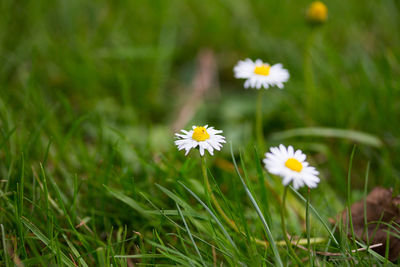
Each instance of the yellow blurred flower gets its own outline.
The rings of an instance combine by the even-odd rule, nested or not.
[[[316,1],[312,2],[307,11],[307,19],[312,23],[318,23],[316,24],[324,23],[327,19],[328,14],[328,10],[326,6],[323,2],[319,1]]]

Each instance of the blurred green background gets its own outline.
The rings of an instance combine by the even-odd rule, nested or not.
[[[137,190],[146,192],[155,199],[162,198],[153,183],[167,184],[189,169],[194,173],[193,162],[185,163],[184,154],[175,150],[173,134],[177,125],[187,129],[194,124],[208,124],[223,130],[237,153],[241,148],[251,155],[256,144],[254,136],[254,116],[257,91],[243,89],[243,80],[233,79],[233,68],[237,61],[247,58],[264,60],[272,64],[282,63],[292,76],[283,89],[271,88],[263,93],[263,111],[264,131],[267,145],[292,144],[310,154],[310,160],[321,172],[322,181],[337,196],[344,198],[351,150],[357,144],[352,183],[356,193],[363,189],[367,162],[371,163],[370,186],[379,185],[399,189],[400,48],[399,19],[399,1],[326,1],[329,12],[327,24],[312,28],[306,23],[305,14],[309,1],[214,0],[88,1],[67,0],[59,1],[22,1],[1,0],[0,5],[0,128],[1,132],[0,171],[3,192],[16,190],[20,175],[25,172],[27,198],[35,200],[35,176],[40,175],[40,162],[59,188],[66,203],[74,198],[74,176],[78,180],[80,195],[76,213],[86,217],[90,213],[102,216],[94,225],[107,232],[112,225],[129,223],[131,216],[118,200],[110,198],[102,184],[122,189],[134,198],[140,197]],[[309,127],[324,127],[359,131],[370,135],[359,137],[351,131],[338,138],[332,130],[325,136],[310,136]],[[194,116],[179,120],[179,115],[186,104]],[[229,145],[216,155],[221,159],[230,160]],[[15,226],[13,220],[2,217],[3,222],[10,230]],[[307,128],[304,135],[286,132],[297,128]],[[224,177],[221,187],[229,188],[228,174],[220,174]],[[261,158],[268,148],[257,147]],[[148,223],[139,214],[136,219],[144,224]],[[202,86],[202,77],[209,82]],[[1,212],[8,214],[4,205]],[[25,169],[20,168],[24,158]]]
[[[398,179],[399,163],[398,119],[400,114],[399,49],[399,4],[395,1],[369,1],[360,5],[357,1],[327,2],[329,17],[327,24],[313,30],[306,24],[304,17],[309,1],[144,1],[113,2],[99,1],[27,1],[23,3],[4,0],[1,4],[0,38],[1,60],[0,72],[2,108],[2,130],[6,131],[14,127],[19,138],[36,135],[26,156],[38,158],[50,139],[57,145],[75,147],[74,132],[78,132],[95,146],[102,141],[98,131],[107,132],[112,128],[122,133],[136,145],[154,153],[164,153],[172,149],[172,125],[176,120],[180,110],[194,90],[192,81],[196,76],[199,56],[205,48],[216,65],[215,73],[202,105],[197,106],[191,121],[195,124],[209,123],[223,130],[235,146],[245,146],[253,142],[252,126],[256,91],[242,89],[243,81],[234,79],[232,70],[237,61],[248,57],[253,59],[260,58],[273,64],[280,62],[290,71],[291,78],[283,91],[273,88],[264,93],[264,128],[267,139],[272,133],[299,127],[318,126],[358,130],[375,135],[385,143],[380,149],[362,148],[365,157],[359,161],[371,160],[380,182],[390,185]],[[325,147],[324,154],[329,158],[322,161],[344,176],[352,144],[342,140],[312,138],[306,140]],[[311,60],[315,90],[309,92],[306,88],[307,54]],[[299,140],[281,140],[295,145]],[[314,34],[314,40],[309,44],[310,34]]]

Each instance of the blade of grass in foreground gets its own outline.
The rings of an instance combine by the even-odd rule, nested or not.
[[[149,199],[141,192],[140,193],[143,198],[147,200],[151,206],[157,210],[158,210],[159,214],[169,221],[175,226],[180,229],[184,231],[186,231],[186,229],[185,228],[181,226],[169,217],[167,215],[164,211],[159,208]],[[204,244],[205,244],[211,248],[217,250],[221,253],[228,257],[232,257],[232,254],[228,253],[228,252],[221,249],[208,242],[196,235],[192,234],[192,236]],[[192,223],[194,223],[198,228],[202,228],[200,224],[196,223],[196,221],[192,219]],[[198,217],[204,220],[208,219],[204,216],[200,217]],[[187,214],[188,216],[192,216],[193,218],[193,215]],[[182,211],[183,215],[186,211]],[[204,231],[204,229],[201,230]]]
[[[147,240],[148,243],[156,248],[158,248],[159,252],[161,253],[170,259],[181,264],[182,265],[187,267],[188,263],[192,266],[201,266],[198,262],[187,256],[182,253],[176,249],[172,247],[167,247],[162,240],[157,232],[155,230],[154,234],[160,243],[160,244],[150,240]]]
[[[187,203],[175,194],[166,188],[156,183],[155,185],[164,193],[173,200],[177,203],[183,207],[187,210],[194,214],[196,214],[196,211]]]
[[[331,231],[329,227],[322,218],[313,206],[313,205],[309,203],[309,207],[312,212],[317,216],[318,220],[322,223],[324,227],[328,232],[331,238],[335,243],[336,245],[340,247],[340,245],[339,243],[334,236],[333,232]],[[298,192],[291,186],[289,186],[294,193],[305,203],[307,203],[307,200]]]
[[[88,267],[87,263],[85,262],[83,258],[79,253],[78,251],[71,242],[70,242],[65,234],[62,234],[63,238],[64,238],[75,257],[79,260],[80,265],[84,267]]]
[[[383,263],[385,263],[385,266],[395,266],[394,264],[389,261],[388,261],[383,257],[379,254],[373,250],[368,246],[367,246],[360,242],[356,240],[355,241],[356,243],[363,248],[374,257]]]
[[[156,258],[166,258],[168,257],[162,254],[136,254],[134,255],[116,255],[113,257],[118,258],[128,258],[139,259]]]
[[[348,172],[347,187],[347,204],[348,218],[348,222],[350,225],[351,234],[353,239],[353,243],[356,240],[355,235],[352,218],[351,209],[351,173],[354,155],[355,154],[356,146],[354,146],[350,157],[349,168]],[[346,231],[348,235],[348,226],[346,230]]]
[[[21,220],[24,225],[41,241],[54,253],[57,254],[57,248],[53,247],[52,243],[37,227],[24,217],[21,217]],[[60,252],[62,262],[68,266],[75,266],[73,262],[62,252]]]
[[[121,192],[117,190],[113,189],[110,188],[105,185],[103,185],[112,195],[126,204],[131,207],[145,217],[149,217],[150,215],[148,211],[141,206],[138,202],[127,196]]]
[[[234,162],[235,169],[245,189],[246,193],[251,201],[256,211],[262,222],[268,238],[268,240],[270,243],[276,260],[276,264],[280,266],[283,266],[282,259],[281,261],[280,255],[277,248],[271,232],[269,227],[258,205],[256,201],[249,190],[242,177],[238,168],[233,152],[232,143],[230,143],[230,148],[233,164]]]
[[[366,170],[365,180],[363,196],[364,199],[363,204],[364,225],[364,231],[366,239],[367,248],[369,248],[370,244],[369,237],[368,229],[367,212],[367,200],[366,202],[367,197],[368,183],[369,176],[370,162],[368,162]],[[369,260],[369,264],[372,265],[370,254],[368,258]]]
[[[0,224],[2,237],[2,243],[3,247],[4,259],[6,267],[10,266],[9,265],[8,260],[7,247],[6,249],[5,233],[3,224]]]
[[[212,217],[221,229],[225,236],[229,241],[234,248],[237,249],[237,247],[222,224],[218,219],[216,216],[201,199],[193,192],[181,182],[179,181],[180,184],[196,199],[207,211]]]
[[[194,240],[190,230],[182,213],[178,203],[176,203],[177,209],[179,213],[180,217],[181,217],[184,224],[187,232],[194,247],[201,261],[204,266],[207,266],[204,261],[198,248]]]

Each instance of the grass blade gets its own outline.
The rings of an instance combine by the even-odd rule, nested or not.
[[[192,243],[201,261],[204,266],[208,266],[204,263],[204,261],[198,248],[194,240],[190,230],[182,213],[180,208],[178,204],[176,202],[177,209],[181,217],[187,232]]]
[[[2,243],[3,247],[4,259],[6,267],[10,266],[9,265],[8,260],[8,256],[6,244],[6,238],[3,224],[0,224],[2,237]]]
[[[180,184],[196,199],[206,210],[212,217],[214,220],[218,225],[224,234],[225,236],[234,248],[237,249],[237,247],[222,224],[216,216],[202,200],[193,192],[181,182],[179,181]]]
[[[183,200],[178,196],[171,191],[164,187],[158,184],[155,184],[160,190],[177,203],[183,207],[191,213],[195,214],[197,213],[188,203]]]
[[[66,241],[69,247],[74,255],[79,261],[81,266],[88,267],[88,265],[87,264],[79,253],[78,251],[73,245],[67,238],[67,236],[63,234],[62,237],[63,235],[63,237]]]
[[[350,224],[350,228],[352,237],[353,238],[353,242],[356,240],[355,235],[352,218],[351,209],[351,172],[353,161],[354,156],[356,148],[356,146],[354,146],[350,157],[349,167],[348,171],[347,188],[347,204],[348,218],[348,222],[346,223]],[[347,229],[346,231],[348,231],[348,226]]]
[[[110,188],[105,185],[103,185],[107,190],[110,193],[115,197],[123,202],[132,208],[137,211],[141,214],[146,217],[150,217],[150,216],[149,212],[142,207],[138,202],[127,196],[121,192],[117,190],[113,189]]]
[[[54,253],[57,254],[57,248],[53,247],[51,244],[51,242],[38,228],[27,219],[25,217],[21,217],[21,220],[24,225],[41,241]],[[60,252],[62,262],[68,266],[75,266],[73,262],[62,252]]]
[[[128,258],[139,259],[156,258],[166,258],[166,256],[162,254],[137,254],[133,255],[116,255],[113,257],[118,258]]]
[[[294,137],[305,136],[314,137],[337,138],[345,139],[353,141],[375,147],[381,147],[383,144],[381,140],[373,135],[358,131],[352,130],[332,128],[320,127],[309,127],[305,128],[300,128],[279,132],[274,133],[272,136],[273,139],[286,139]]]
[[[335,243],[338,246],[340,246],[339,242],[338,242],[334,236],[333,232],[331,231],[329,227],[316,210],[313,206],[313,205],[309,203],[309,207],[310,209],[318,219],[323,225],[324,227],[328,232],[331,238]],[[294,193],[305,203],[307,203],[307,200],[296,190],[291,186],[289,186]]]
[[[363,248],[374,257],[383,263],[385,263],[385,266],[395,266],[394,264],[389,261],[388,261],[383,257],[381,255],[374,251],[370,248],[362,243],[356,240],[355,241],[356,243]]]
[[[258,215],[262,222],[268,238],[268,240],[270,243],[276,260],[276,264],[280,266],[283,266],[282,259],[281,261],[280,255],[277,248],[271,232],[269,227],[258,205],[256,201],[249,190],[242,177],[238,168],[233,152],[232,143],[230,143],[230,147],[232,159],[233,162],[237,173],[245,189],[246,193],[250,199]]]

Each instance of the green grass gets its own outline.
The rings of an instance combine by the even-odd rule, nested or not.
[[[400,34],[400,7],[398,1],[328,1],[329,21],[321,27],[312,29],[305,23],[304,14],[309,1],[206,0],[202,1],[159,0],[114,2],[96,1],[19,1],[3,0],[0,4],[0,201],[0,265],[50,266],[59,265],[99,266],[166,265],[214,266],[269,266],[280,261],[286,266],[294,261],[286,248],[281,229],[280,216],[283,188],[280,179],[269,175],[260,163],[268,147],[282,143],[302,149],[321,174],[321,184],[311,192],[309,211],[310,232],[306,230],[307,189],[289,190],[286,202],[286,223],[289,234],[306,240],[309,235],[311,250],[338,253],[333,256],[323,256],[293,247],[305,265],[315,266],[386,264],[386,259],[372,251],[351,253],[351,250],[365,245],[346,237],[347,229],[328,222],[347,205],[362,198],[375,185],[394,188],[394,193],[399,193],[400,147],[398,120],[400,116]],[[186,157],[173,144],[173,126],[182,107],[192,93],[194,79],[198,70],[198,57],[204,49],[211,51],[216,65],[215,78],[204,98],[194,105],[194,115],[186,125],[207,123],[223,130],[229,143],[213,157],[207,156],[207,170],[213,193],[225,213],[238,226],[236,230],[221,216],[203,182],[200,158],[194,150]],[[263,93],[262,113],[265,147],[258,147],[255,131],[255,107],[257,91],[242,89],[243,81],[234,79],[232,70],[237,61],[246,57],[263,59],[272,63],[281,62],[292,76],[283,91],[273,87]],[[265,241],[276,243],[276,251],[264,245]]]

